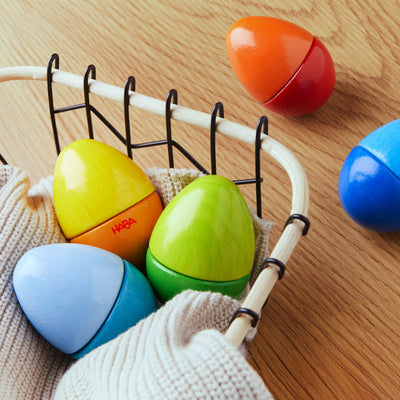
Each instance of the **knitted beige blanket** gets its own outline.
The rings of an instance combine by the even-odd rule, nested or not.
[[[187,291],[177,296],[156,312],[117,338],[93,351],[76,362],[54,348],[37,333],[21,311],[12,288],[12,272],[19,258],[28,250],[39,245],[65,241],[56,219],[51,196],[51,179],[45,179],[32,188],[26,174],[17,168],[2,166],[0,170],[0,398],[5,399],[227,399],[272,399],[262,380],[247,362],[242,352],[233,347],[221,333],[227,328],[231,316],[240,304],[225,295]],[[198,172],[185,170],[154,170],[147,171],[165,204],[180,190],[198,176]],[[271,224],[253,216],[256,234],[257,250],[252,280],[257,273],[262,260],[267,256],[268,234]]]

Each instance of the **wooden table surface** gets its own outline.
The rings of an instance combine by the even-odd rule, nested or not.
[[[365,136],[383,124],[398,118],[400,99],[400,4],[394,1],[327,0],[321,1],[272,0],[267,2],[246,0],[224,1],[120,1],[92,0],[88,1],[2,0],[0,16],[0,67],[23,65],[46,66],[52,52],[60,55],[60,69],[82,75],[89,64],[97,66],[97,80],[122,87],[128,76],[135,75],[137,92],[165,100],[169,89],[176,88],[180,105],[209,113],[217,101],[224,103],[225,118],[255,128],[260,115],[269,117],[269,134],[289,148],[303,165],[309,179],[311,228],[308,235],[301,239],[288,264],[285,278],[277,283],[263,312],[256,337],[249,347],[249,361],[262,377],[276,399],[398,399],[400,395],[400,267],[400,233],[380,234],[365,230],[353,223],[341,207],[337,191],[338,177],[344,160],[351,149]],[[309,30],[325,44],[334,59],[337,76],[335,89],[329,100],[321,109],[309,116],[288,118],[270,112],[250,98],[236,78],[230,66],[225,49],[225,36],[231,24],[243,16],[264,15],[287,19]],[[55,153],[47,104],[45,82],[11,82],[1,84],[0,109],[0,153],[11,163],[25,168],[33,182],[51,173],[55,162]],[[276,222],[270,236],[270,248],[274,246],[290,211],[291,189],[288,177],[272,159],[262,156],[264,218]],[[218,173],[235,179],[253,175],[253,157],[249,147],[217,137]],[[135,141],[164,138],[164,118],[154,117],[138,110],[131,110],[132,130]],[[185,126],[177,122],[173,124],[175,139],[190,147],[208,165],[208,133]],[[84,111],[58,116],[62,145],[87,135]],[[134,159],[144,168],[153,165],[167,167],[164,150],[135,150]],[[119,129],[123,129],[122,105],[93,99]],[[55,95],[57,107],[84,101],[82,92],[59,88]],[[96,138],[118,145],[105,128],[95,122]],[[250,205],[254,207],[254,189],[247,187],[242,189]]]

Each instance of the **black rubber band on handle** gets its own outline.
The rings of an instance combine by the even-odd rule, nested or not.
[[[310,225],[310,221],[308,218],[301,214],[291,214],[284,226],[283,230],[291,223],[296,219],[301,220],[305,225],[302,232],[302,235],[305,236],[308,232]]]
[[[251,327],[255,328],[259,320],[259,315],[253,310],[246,308],[239,308],[233,315],[230,321],[229,325],[231,325],[234,320],[241,314],[246,314],[252,317]]]
[[[278,279],[281,280],[284,274],[286,268],[284,263],[281,261],[277,259],[273,258],[268,258],[263,262],[262,269],[268,268],[270,263],[278,266],[279,267],[278,274]]]

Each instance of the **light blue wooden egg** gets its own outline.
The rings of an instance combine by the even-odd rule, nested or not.
[[[342,206],[351,218],[360,225],[368,229],[379,232],[391,232],[400,230],[400,120],[396,120],[382,126],[365,137],[350,153],[344,163],[340,175],[338,189]]]
[[[41,335],[61,351],[78,358],[119,335],[156,310],[157,304],[152,288],[142,273],[129,263],[118,256],[102,249],[82,244],[64,243],[37,247],[24,254],[16,265],[13,276],[13,286],[19,302],[28,319]]]

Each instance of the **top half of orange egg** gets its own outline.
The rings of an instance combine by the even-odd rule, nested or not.
[[[236,76],[245,88],[258,102],[263,103],[269,100],[284,87],[302,64],[313,44],[313,36],[310,32],[291,22],[275,18],[263,16],[253,16],[240,19],[231,26],[226,38],[226,45],[229,59]]]

